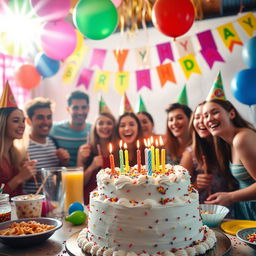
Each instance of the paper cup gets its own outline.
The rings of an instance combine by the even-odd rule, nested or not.
[[[45,196],[43,195],[36,195],[30,194],[28,195],[22,195],[13,197],[12,200],[14,202],[16,210],[17,217],[21,219],[22,218],[36,218],[41,217],[42,207],[42,202],[45,198]]]

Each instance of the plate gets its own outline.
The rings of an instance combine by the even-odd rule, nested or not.
[[[226,221],[221,224],[220,227],[223,231],[227,233],[232,235],[236,235],[237,231],[239,231],[241,229],[253,227],[256,227],[256,221],[242,220],[233,220],[231,221]]]
[[[252,234],[255,233],[256,233],[256,227],[251,227],[253,228],[246,228],[239,230],[236,234],[237,238],[243,242],[245,243],[252,248],[256,250],[256,242],[250,242],[247,240],[247,236]]]
[[[231,242],[229,238],[224,234],[223,233],[213,229],[215,233],[217,240],[217,242],[213,249],[209,250],[205,255],[206,256],[227,256],[231,248]],[[82,253],[81,249],[78,247],[77,243],[77,239],[80,232],[81,231],[74,233],[66,242],[65,247],[66,245],[66,249],[69,255],[74,256],[83,256],[87,254]]]
[[[42,224],[52,225],[56,226],[52,229],[44,232],[34,234],[22,235],[21,236],[17,235],[9,236],[11,235],[0,235],[0,242],[12,247],[24,247],[40,243],[46,240],[51,236],[52,236],[54,232],[62,226],[62,222],[56,219],[52,218],[25,218],[27,219],[22,219],[9,221],[1,223],[0,224],[0,230],[8,228],[13,222],[17,222],[18,223],[23,221],[27,222],[28,221],[35,221]]]

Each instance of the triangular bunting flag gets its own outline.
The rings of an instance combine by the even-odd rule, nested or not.
[[[225,93],[224,95],[224,90],[222,81],[221,72],[219,72],[217,77],[208,95],[206,99],[208,101],[212,99],[215,99],[226,100]]]
[[[188,101],[186,88],[186,84],[185,84],[178,98],[177,102],[181,104],[188,105]]]
[[[0,108],[17,107],[18,107],[15,99],[10,86],[8,81],[7,81],[3,90],[2,95],[0,101]]]
[[[145,105],[141,96],[140,95],[139,100],[136,110],[136,113],[141,112],[147,112],[146,106]]]
[[[102,112],[107,113],[111,113],[111,112],[102,96],[101,95],[99,102],[99,113],[104,113]]]
[[[125,93],[124,94],[121,100],[120,109],[120,115],[124,114],[126,112],[134,112],[132,107],[128,99],[128,98]]]

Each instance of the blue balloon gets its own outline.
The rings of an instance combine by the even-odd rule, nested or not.
[[[38,53],[35,59],[35,66],[38,72],[39,73],[40,73],[43,78],[51,77],[51,76],[55,75],[58,71],[60,66],[60,62],[58,60],[54,60],[48,57],[46,54],[42,53]]]
[[[235,98],[242,103],[250,106],[251,105],[256,104],[256,68],[251,68],[253,69],[248,69],[242,70],[236,74],[233,78],[231,82],[231,90]]]
[[[84,211],[84,207],[81,203],[77,202],[75,202],[71,204],[70,205],[68,209],[69,216],[72,212],[77,211],[82,211],[82,212]]]
[[[246,42],[247,43],[243,46],[242,53],[242,57],[244,62],[248,67],[252,68],[256,68],[256,37],[254,37],[252,38]]]

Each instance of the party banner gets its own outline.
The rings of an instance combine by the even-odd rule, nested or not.
[[[162,87],[164,87],[165,83],[168,81],[175,83],[176,83],[175,75],[174,74],[171,63],[166,63],[168,64],[164,64],[157,66],[157,71],[161,86]]]
[[[117,50],[117,49],[113,51],[113,52],[118,64],[118,71],[123,71],[124,64],[126,59],[129,52],[129,50],[127,49]]]
[[[170,61],[174,61],[174,58],[172,50],[171,45],[168,41],[167,43],[158,44],[156,45],[158,54],[160,60],[160,64],[161,64],[167,59],[172,60]]]
[[[83,68],[81,72],[78,80],[76,86],[78,87],[82,85],[84,85],[84,87],[88,90],[94,71],[86,68]]]
[[[150,67],[151,64],[150,59],[150,48],[146,46],[144,47],[136,48],[135,51],[137,62],[137,67],[139,68]]]
[[[241,27],[242,27],[249,37],[252,37],[254,33],[254,32],[256,29],[256,19],[254,15],[252,14],[254,13],[248,13],[248,14],[241,17],[237,19],[237,21]]]
[[[180,39],[176,39],[175,44],[176,48],[178,51],[180,58],[181,58],[189,54],[194,54],[195,52],[192,41],[190,37],[184,37]]]
[[[229,50],[231,53],[233,50],[233,48],[235,44],[241,45],[242,46],[243,44],[238,34],[235,29],[234,25],[231,23],[227,23],[221,26],[217,27],[217,30],[224,44]]]
[[[93,49],[93,52],[91,58],[90,64],[89,66],[90,68],[94,66],[94,65],[99,67],[101,70],[103,67],[107,51],[106,49]]]
[[[192,73],[196,73],[201,74],[201,71],[194,55],[191,54],[179,59],[180,64],[185,75],[187,79],[191,76]]]
[[[200,51],[205,60],[210,68],[210,69],[212,68],[215,61],[224,62],[225,62],[224,60],[218,51],[217,47],[212,34],[211,30],[207,30],[203,32],[197,34],[197,37],[201,46],[201,51]]]
[[[115,83],[114,87],[117,92],[121,95],[123,95],[128,88],[129,87],[130,77],[130,73],[128,72],[119,72],[115,73]]]
[[[146,87],[150,89],[150,90],[152,89],[151,82],[150,70],[148,69],[144,69],[146,70],[140,70],[136,71],[137,90],[138,91],[145,86]]]
[[[97,91],[101,90],[105,92],[108,92],[110,79],[110,72],[106,71],[96,71],[95,75],[95,79],[94,90]]]

